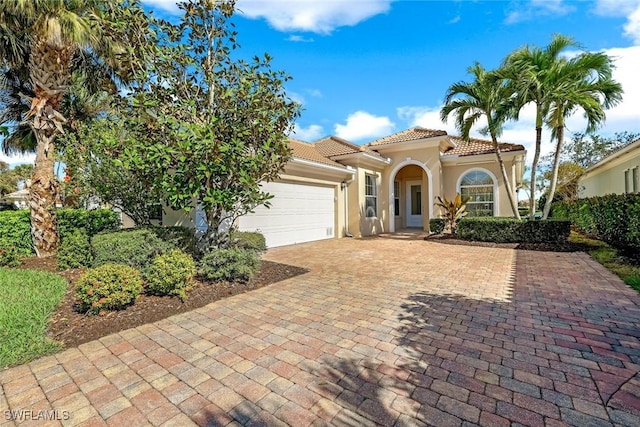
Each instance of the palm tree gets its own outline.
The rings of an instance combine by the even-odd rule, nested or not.
[[[556,139],[556,147],[548,196],[543,211],[543,219],[548,218],[556,189],[561,153],[563,145],[566,119],[579,109],[583,110],[584,116],[587,121],[586,132],[592,132],[604,123],[606,117],[605,110],[617,105],[622,99],[623,90],[621,85],[611,78],[613,66],[611,58],[602,53],[585,52],[573,58],[560,61],[553,72],[553,85],[555,90],[551,97],[547,120],[547,124],[552,130],[552,138]]]
[[[496,73],[486,71],[478,62],[467,70],[476,78],[472,83],[460,82],[454,84],[449,87],[445,96],[445,103],[440,112],[441,118],[445,123],[452,111],[455,115],[456,128],[460,131],[462,138],[468,141],[472,127],[482,118],[486,119],[487,125],[484,130],[490,135],[496,157],[500,168],[504,186],[515,218],[520,219],[516,199],[502,158],[499,144],[497,138],[502,134],[502,126],[507,117],[506,103],[513,97],[511,90]]]
[[[31,232],[35,251],[38,256],[49,256],[56,252],[59,241],[56,228],[55,202],[58,191],[58,184],[54,177],[55,143],[67,121],[62,112],[63,97],[68,93],[73,71],[92,61],[101,65],[112,78],[131,78],[136,70],[136,47],[144,37],[139,36],[146,28],[144,15],[136,0],[83,0],[0,0],[0,59],[5,77],[10,76],[14,80],[5,80],[4,94],[12,96],[12,109],[5,108],[1,124],[12,123],[14,130],[9,146],[27,149],[35,144],[36,158],[30,186]],[[6,91],[6,82],[13,83],[13,89]]]
[[[547,48],[525,46],[513,52],[506,57],[499,72],[501,76],[507,79],[517,95],[512,115],[517,121],[520,110],[529,103],[534,103],[536,108],[535,131],[536,131],[534,156],[532,164],[529,186],[530,219],[534,219],[535,211],[536,170],[540,157],[542,138],[542,130],[554,90],[553,84],[555,81],[553,73],[561,59],[561,54],[569,48],[577,46],[572,38],[563,35],[555,34]]]

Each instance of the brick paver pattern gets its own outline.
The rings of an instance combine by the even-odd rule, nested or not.
[[[265,259],[308,268],[308,273],[271,286],[220,301],[197,310],[112,335],[0,373],[0,423],[8,425],[176,425],[277,425],[404,426],[513,425],[640,426],[640,296],[585,254],[520,251],[387,238],[334,240],[273,249],[265,255]],[[59,420],[27,420],[48,414]]]

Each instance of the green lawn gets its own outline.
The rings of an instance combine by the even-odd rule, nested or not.
[[[47,320],[63,297],[68,286],[66,280],[59,276],[48,272],[0,268],[0,368],[10,365],[24,363],[37,357],[57,351],[61,348],[61,344],[46,337]]]
[[[584,245],[590,256],[617,275],[627,284],[634,289],[640,292],[640,267],[633,265],[632,261],[625,257],[616,249],[601,241],[592,239],[578,233],[572,231],[568,241],[578,244]]]

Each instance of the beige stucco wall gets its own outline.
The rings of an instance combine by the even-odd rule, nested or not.
[[[388,194],[390,183],[401,178],[401,216],[398,220],[395,216],[390,220],[394,221],[394,229],[404,228],[406,224],[404,213],[406,209],[406,180],[422,179],[423,230],[428,231],[429,216],[430,210],[434,215],[438,215],[433,200],[440,192],[442,180],[439,145],[427,147],[414,147],[408,150],[404,150],[388,152],[383,152],[384,156],[391,159],[391,163],[386,167],[384,173],[384,188]],[[429,177],[424,168],[430,172],[432,182],[429,182]],[[389,220],[386,224],[387,228]]]
[[[511,217],[513,214],[507,193],[502,178],[499,166],[495,160],[492,162],[452,165],[446,163],[443,167],[444,184],[442,195],[450,199],[454,197],[459,192],[458,183],[463,175],[472,170],[480,170],[489,172],[497,182],[497,193],[494,194],[494,204],[495,202],[494,212],[495,216]],[[505,159],[505,166],[512,189],[515,189],[515,169],[513,159]]]
[[[579,195],[583,198],[597,196],[602,196],[608,194],[624,194],[625,190],[625,171],[635,168],[639,168],[636,176],[640,176],[640,147],[627,153],[591,171],[588,171],[579,181]],[[640,188],[640,183],[636,183],[636,188]]]
[[[382,170],[358,165],[354,179],[348,186],[349,208],[349,232],[356,237],[368,236],[381,233],[388,229],[384,224],[388,217],[388,190],[384,186]],[[377,191],[377,215],[373,218],[366,218],[365,211],[365,177],[368,173],[376,177]]]

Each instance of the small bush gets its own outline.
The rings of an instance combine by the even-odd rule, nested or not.
[[[76,296],[80,301],[82,310],[92,314],[100,314],[106,310],[117,310],[122,309],[134,302],[143,290],[143,282],[139,272],[135,269],[126,265],[110,264],[105,264],[96,268],[88,270],[78,281],[76,285]]]
[[[539,220],[535,221],[519,220],[512,218],[504,218],[492,217],[490,218],[465,218],[461,220],[458,226],[457,235],[460,239],[504,243],[565,243],[570,233],[570,221],[548,220]]]
[[[446,220],[442,218],[433,218],[429,220],[429,227],[431,232],[435,234],[442,234],[444,230],[446,224]]]
[[[224,249],[214,250],[204,255],[200,263],[199,273],[203,278],[213,281],[235,281],[248,282],[260,267],[260,259],[255,251],[251,250],[236,248]]]
[[[148,229],[135,229],[97,235],[93,238],[92,243],[94,256],[93,265],[95,267],[110,263],[127,265],[142,271],[150,265],[155,257],[171,249],[173,249],[170,244],[157,237],[155,233]]]
[[[89,238],[84,229],[76,229],[70,233],[66,234],[62,240],[58,252],[58,270],[64,270],[78,268],[90,267],[93,259]]]
[[[18,267],[21,263],[21,259],[25,256],[18,249],[14,247],[8,248],[0,248],[0,267]]]
[[[640,290],[640,276],[636,275],[632,276],[630,276],[625,279],[624,282],[631,287],[635,289]]]
[[[23,256],[30,256],[33,252],[30,225],[30,214],[28,210],[21,210],[17,211],[0,211],[0,249],[9,249]]]
[[[250,250],[254,251],[258,253],[262,253],[267,250],[266,241],[264,235],[258,232],[249,232],[233,231],[230,236],[231,240],[231,247],[236,248]]]
[[[70,233],[77,229],[82,229],[90,238],[99,233],[118,230],[120,227],[119,213],[109,209],[96,209],[92,210],[82,209],[61,209],[57,210],[58,232],[61,238],[64,239],[65,235]]]
[[[158,237],[169,244],[172,247],[174,247],[194,257],[197,257],[197,240],[195,234],[195,230],[191,228],[179,226],[163,227],[151,226],[147,228],[153,232]]]
[[[145,275],[147,287],[150,292],[157,295],[177,295],[183,302],[186,298],[186,291],[195,272],[195,264],[191,256],[177,249],[164,254],[160,255],[155,258]]]

